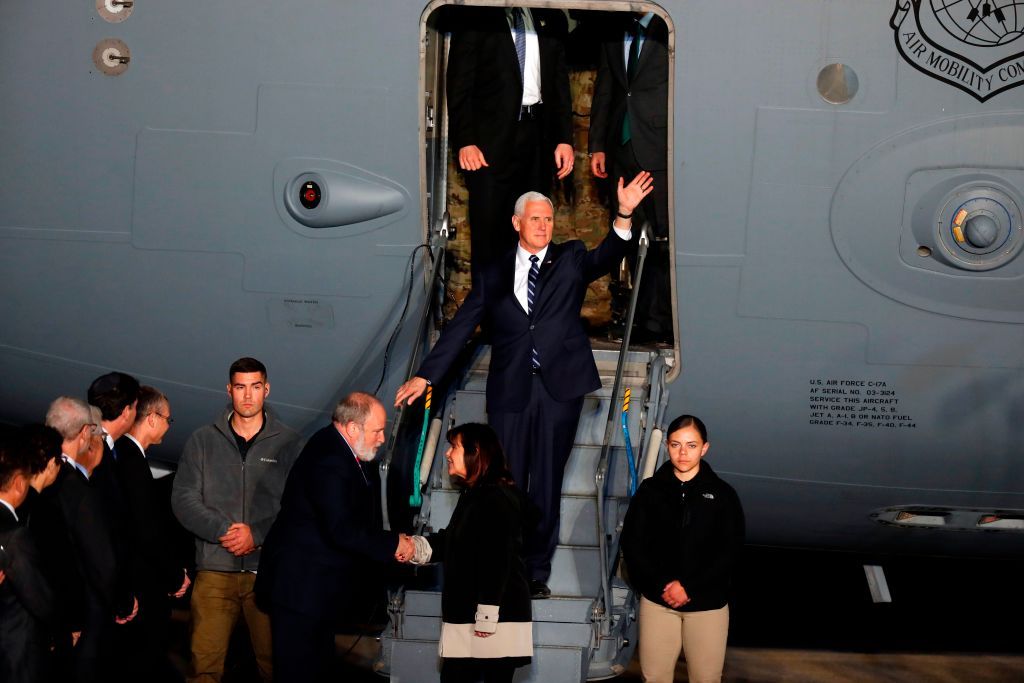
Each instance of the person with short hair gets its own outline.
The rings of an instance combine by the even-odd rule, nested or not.
[[[112,541],[118,572],[119,592],[129,592],[137,596],[139,591],[136,561],[133,555],[134,539],[131,534],[131,520],[125,494],[118,475],[116,442],[130,429],[136,417],[138,396],[140,385],[137,379],[123,372],[113,371],[96,378],[88,388],[87,397],[88,403],[98,414],[93,418],[100,426],[100,438],[91,440],[92,448],[100,450],[99,460],[90,474],[89,482],[99,495]],[[120,652],[134,650],[132,635],[138,624],[115,630],[116,644],[110,649],[119,653],[106,658],[112,675],[130,677],[131,657],[124,657]]]
[[[515,487],[495,431],[485,424],[467,423],[448,431],[449,447],[445,455],[451,481],[462,490],[447,527],[425,538],[413,537],[416,551],[411,559],[413,563],[442,562],[444,566],[444,584],[442,592],[442,628],[439,649],[442,660],[441,683],[511,683],[516,668],[529,663],[533,652],[531,595],[522,553],[524,528],[536,520],[524,495]]]
[[[403,548],[411,555],[411,542],[403,535],[384,529],[373,461],[378,448],[384,441],[386,415],[383,405],[370,394],[354,391],[341,400],[333,411],[332,422],[315,433],[305,445],[288,478],[279,513],[265,543],[257,581],[257,596],[270,612],[274,644],[275,680],[290,683],[328,679],[337,621],[355,623],[369,620],[370,614],[365,613],[369,587],[376,584],[375,575]]]
[[[64,658],[69,671],[68,675],[76,681],[92,681],[107,677],[116,625],[131,622],[137,611],[137,602],[122,574],[126,569],[118,563],[108,519],[98,492],[89,480],[103,456],[100,410],[77,398],[62,396],[52,402],[47,412],[46,423],[61,434],[63,463],[54,483],[44,494],[33,512],[34,536],[41,545],[46,544],[44,554],[59,571],[54,586],[59,599],[57,655]]]
[[[301,444],[300,436],[264,407],[271,390],[266,368],[259,360],[245,356],[230,364],[227,392],[232,404],[214,423],[197,429],[185,444],[172,489],[172,508],[179,522],[195,536],[197,574],[191,598],[192,621],[191,644],[192,657],[190,681],[221,681],[230,638],[240,615],[245,619],[261,679],[271,681],[273,668],[269,616],[256,605],[253,589],[260,560],[260,549],[278,513],[282,491]]]
[[[600,44],[600,61],[594,84],[590,115],[589,146],[592,176],[609,180],[612,187],[618,177],[630,177],[642,169],[652,174],[655,189],[636,209],[651,225],[650,244],[637,296],[632,341],[639,343],[672,341],[673,333],[668,197],[668,95],[669,63],[668,28],[664,19],[652,12],[632,12],[613,15],[610,33]],[[635,242],[627,257],[635,281],[637,256]],[[619,208],[612,192],[610,210],[614,214]]]
[[[626,569],[632,585],[641,593],[639,613],[639,658],[644,681],[651,683],[672,682],[680,651],[684,652],[689,680],[695,683],[717,683],[722,678],[729,624],[728,601],[732,576],[744,541],[744,515],[735,489],[718,477],[703,459],[710,448],[705,424],[697,417],[683,414],[672,422],[667,431],[668,460],[638,488],[625,517],[621,543]]]
[[[446,78],[446,94],[449,117],[448,129],[455,160],[466,179],[471,245],[471,268],[474,276],[497,260],[517,241],[517,235],[509,230],[508,217],[516,198],[526,191],[548,192],[553,174],[560,180],[570,175],[574,164],[571,94],[558,18],[564,19],[562,12],[535,8],[466,7],[460,13],[461,23],[452,30]]]
[[[396,391],[395,405],[416,400],[430,384],[440,384],[480,323],[490,332],[492,347],[486,390],[486,406],[489,424],[497,432],[515,481],[521,482],[528,497],[541,511],[541,522],[525,541],[524,550],[534,598],[550,597],[548,581],[558,536],[560,500],[564,469],[571,453],[585,395],[600,388],[601,382],[580,311],[589,283],[608,273],[620,261],[632,234],[631,212],[652,190],[650,175],[642,172],[630,182],[618,181],[619,214],[603,242],[591,251],[579,240],[553,244],[554,212],[549,198],[531,191],[518,198],[512,223],[519,236],[519,244],[475,276],[470,293],[416,373]]]
[[[126,667],[135,678],[143,677],[151,681],[175,681],[181,679],[168,659],[166,649],[171,612],[171,599],[183,597],[191,582],[186,570],[175,561],[172,533],[169,528],[170,518],[169,501],[158,494],[147,458],[147,452],[152,446],[160,444],[173,420],[169,401],[163,393],[151,386],[143,386],[139,389],[135,420],[129,430],[114,443],[117,453],[115,469],[124,499],[129,533],[131,559],[140,602],[139,613],[133,627],[132,652],[125,652]]]
[[[19,442],[31,437],[23,431],[15,443],[0,445],[0,570],[4,575],[0,590],[0,680],[9,683],[32,683],[43,679],[47,674],[45,667],[49,646],[49,629],[52,625],[56,605],[54,593],[42,570],[39,552],[19,510],[32,489],[33,468],[38,465],[33,454]]]
[[[103,432],[104,454],[96,473],[96,483],[103,488],[112,485],[107,480],[107,471],[112,482],[115,477],[113,461],[116,457],[115,442],[131,428],[135,421],[140,384],[134,377],[122,372],[109,372],[95,379],[90,385],[87,396],[89,404],[98,408],[102,414],[100,426]],[[110,495],[110,491],[104,491],[104,495]]]

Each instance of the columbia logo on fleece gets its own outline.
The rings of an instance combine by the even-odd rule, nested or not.
[[[263,462],[275,464],[278,462],[276,459],[272,459],[263,457],[259,457],[260,462]]]
[[[702,495],[704,498],[713,500],[715,498],[713,494],[711,493],[703,493]]]

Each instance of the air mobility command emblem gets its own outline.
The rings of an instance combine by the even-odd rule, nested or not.
[[[1024,84],[1024,0],[898,0],[890,21],[898,50],[907,62],[925,74],[963,90],[983,102],[1001,92]]]

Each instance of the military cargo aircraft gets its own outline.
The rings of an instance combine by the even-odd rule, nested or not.
[[[1009,0],[734,1],[664,0],[660,3],[538,0],[532,6],[567,10],[654,11],[670,26],[669,163],[674,344],[636,359],[638,465],[655,461],[665,420],[685,411],[702,416],[712,432],[714,466],[741,494],[749,543],[869,552],[1007,557],[1024,550],[1024,135],[1024,9]],[[461,2],[398,0],[295,3],[97,0],[93,3],[0,3],[0,312],[0,418],[10,422],[39,421],[53,396],[79,392],[109,368],[127,371],[171,396],[177,421],[164,450],[173,455],[189,433],[225,405],[225,369],[240,354],[261,358],[270,369],[271,404],[284,420],[308,433],[325,422],[333,402],[347,390],[374,388],[387,399],[429,343],[437,315],[415,322],[437,287],[427,253],[444,243],[448,152],[443,83],[447,37],[441,17]],[[616,520],[604,502],[596,510],[604,584],[610,579]],[[622,398],[609,392],[595,400],[581,429],[601,433],[606,406]],[[394,521],[424,521],[400,511],[393,492],[440,480],[427,470],[416,484],[388,484]],[[410,452],[393,443],[386,478],[411,471]],[[449,419],[475,416],[453,393],[436,410]],[[456,386],[472,394],[472,368]],[[620,356],[614,349],[598,360],[613,368]],[[595,482],[593,466],[577,482]],[[588,544],[566,537],[567,549]]]

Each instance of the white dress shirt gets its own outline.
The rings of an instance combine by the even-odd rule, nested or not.
[[[526,49],[523,79],[524,81],[522,105],[527,106],[542,102],[540,71],[539,44],[531,12],[528,8],[522,8],[524,23]],[[515,40],[515,33],[512,15],[512,8],[507,8],[506,13],[512,35],[513,43]]]
[[[628,66],[629,53],[633,39],[632,29],[625,31],[624,44],[624,65]],[[654,12],[649,12],[639,19],[637,23],[640,23],[646,31],[649,27],[649,25],[654,16]],[[641,34],[638,47],[638,57],[642,50],[646,38]]]
[[[79,471],[80,471],[87,480],[90,478],[88,471],[70,455],[62,453],[62,458],[64,461],[69,463]]]
[[[520,243],[517,247],[514,274],[514,294],[524,311],[528,313],[528,277],[531,265],[530,258],[531,254]],[[631,239],[632,235],[631,229],[627,230],[616,228],[613,223],[613,229],[620,238],[627,241]],[[537,252],[539,268],[543,268],[544,260],[550,246],[550,244]]]

